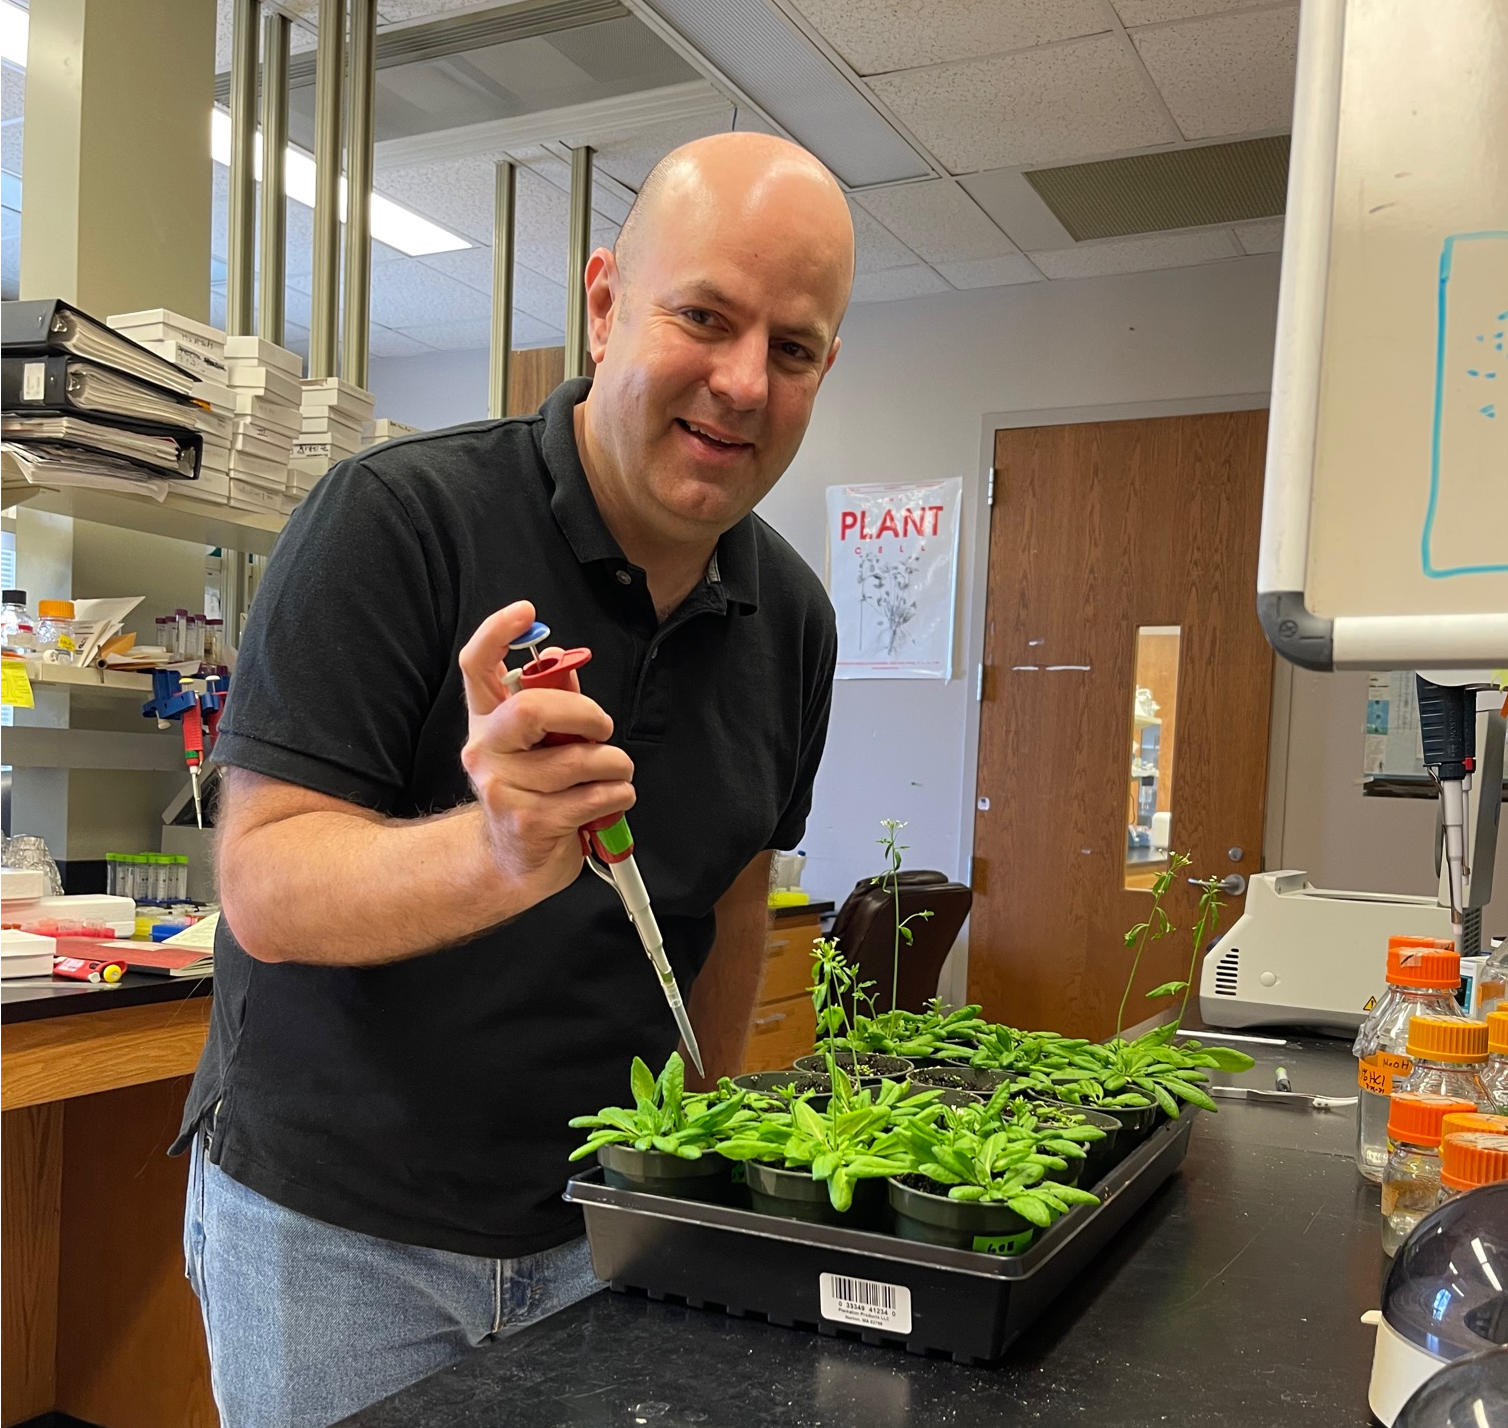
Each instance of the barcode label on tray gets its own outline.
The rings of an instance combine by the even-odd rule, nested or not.
[[[906,1286],[822,1272],[819,1276],[820,1310],[822,1317],[840,1323],[904,1334],[912,1331],[911,1292]]]

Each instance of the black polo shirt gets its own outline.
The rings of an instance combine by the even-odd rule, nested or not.
[[[721,537],[708,577],[660,624],[642,571],[628,562],[601,519],[578,456],[571,413],[590,383],[566,382],[534,417],[479,423],[392,442],[335,468],[289,520],[250,612],[216,753],[219,760],[403,819],[452,808],[472,797],[459,757],[468,729],[458,654],[484,617],[517,599],[531,599],[559,644],[592,648],[580,684],[607,711],[635,764],[637,857],[685,995],[714,943],[716,901],[761,850],[793,848],[802,836],[828,720],[836,642],[833,612],[818,579],[781,537],[752,515]],[[219,1103],[209,1155],[230,1176],[292,1210],[375,1236],[478,1255],[510,1257],[544,1250],[581,1232],[578,1215],[559,1198],[579,1136],[565,1121],[626,1099],[633,1055],[658,1067],[678,1043],[654,973],[614,891],[585,869],[573,885],[504,926],[456,947],[389,965],[353,969],[255,961],[222,919],[216,947],[213,1027],[185,1109],[185,1134]],[[348,928],[374,915],[330,888],[328,918]]]

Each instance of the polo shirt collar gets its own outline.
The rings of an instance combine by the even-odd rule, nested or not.
[[[585,398],[592,382],[584,377],[565,380],[546,400],[541,409],[544,419],[542,454],[554,486],[550,509],[578,560],[583,564],[605,560],[626,561],[625,555],[603,521],[580,458],[575,436],[574,409]],[[751,613],[758,608],[758,547],[755,515],[750,514],[721,536],[709,570],[709,584],[720,590],[727,603]]]

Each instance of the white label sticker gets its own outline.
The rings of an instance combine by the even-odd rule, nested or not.
[[[819,1276],[820,1310],[822,1317],[836,1322],[909,1335],[912,1330],[911,1292],[906,1286],[822,1272]]]
[[[32,402],[42,401],[45,393],[45,380],[46,366],[44,362],[30,362],[23,365],[23,386],[22,397],[23,401]]]

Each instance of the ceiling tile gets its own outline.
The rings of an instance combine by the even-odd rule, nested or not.
[[[26,81],[26,71],[19,66],[7,65],[4,71],[3,84],[0,84],[0,120],[19,120],[24,115],[24,105]]]
[[[0,132],[0,166],[6,171],[19,177],[22,172],[22,165],[24,142],[24,122],[20,119],[15,119],[5,123]]]
[[[1283,219],[1274,219],[1237,226],[1233,231],[1243,251],[1248,254],[1280,252],[1282,247],[1284,227]]]
[[[1298,23],[1297,7],[1192,20],[1133,32],[1132,40],[1186,138],[1195,139],[1285,128],[1291,123]]]
[[[377,358],[420,356],[433,351],[430,347],[401,332],[374,323],[370,330],[369,347],[370,356]]]
[[[491,343],[490,322],[427,323],[405,327],[402,331],[407,336],[437,350],[488,350]]]
[[[560,344],[564,341],[563,323],[543,322],[515,310],[512,336],[513,348],[533,347]]]
[[[1130,27],[1251,8],[1254,4],[1271,3],[1271,0],[1111,0],[1123,24]]]
[[[1047,42],[1107,31],[1107,16],[1100,0],[929,0],[925,3],[856,4],[851,0],[795,0],[798,9],[858,73],[867,75],[1021,49]]]
[[[514,268],[514,308],[542,321],[553,330],[563,330],[565,318],[565,288],[523,265],[516,258]],[[454,253],[432,255],[418,261],[478,290],[491,304],[493,250],[489,247],[478,247]]]
[[[604,135],[598,145],[594,163],[601,171],[637,192],[653,166],[670,151],[692,140],[729,129],[733,112],[730,107],[720,112],[614,135]]]
[[[867,211],[850,199],[849,207],[854,229],[856,273],[865,273],[914,264],[917,256]]]
[[[1041,281],[1043,275],[1028,257],[1022,254],[1010,254],[1001,257],[958,263],[938,264],[938,271],[953,287],[965,289],[981,288]]]
[[[856,276],[851,301],[856,304],[902,299],[949,291],[948,285],[930,268],[924,265],[918,264]]]
[[[858,202],[921,257],[929,262],[960,261],[993,257],[1015,251],[1015,247],[963,190],[948,180],[935,180],[888,189],[871,190],[857,196]]]
[[[953,173],[963,173],[1023,164],[1068,160],[1175,140],[1122,40],[1109,35],[989,59],[883,76],[870,82],[875,93]]]
[[[1089,277],[1195,265],[1240,256],[1240,249],[1227,228],[1179,234],[1161,235],[1088,244],[1065,250],[1050,250],[1030,255],[1035,263],[1049,278],[1062,279]]]
[[[453,322],[491,319],[488,296],[415,260],[382,264],[372,271],[371,320],[387,327],[403,328],[426,322]]]
[[[962,185],[1016,245],[1025,251],[1071,246],[1074,240],[1019,169],[989,171],[961,179]]]

